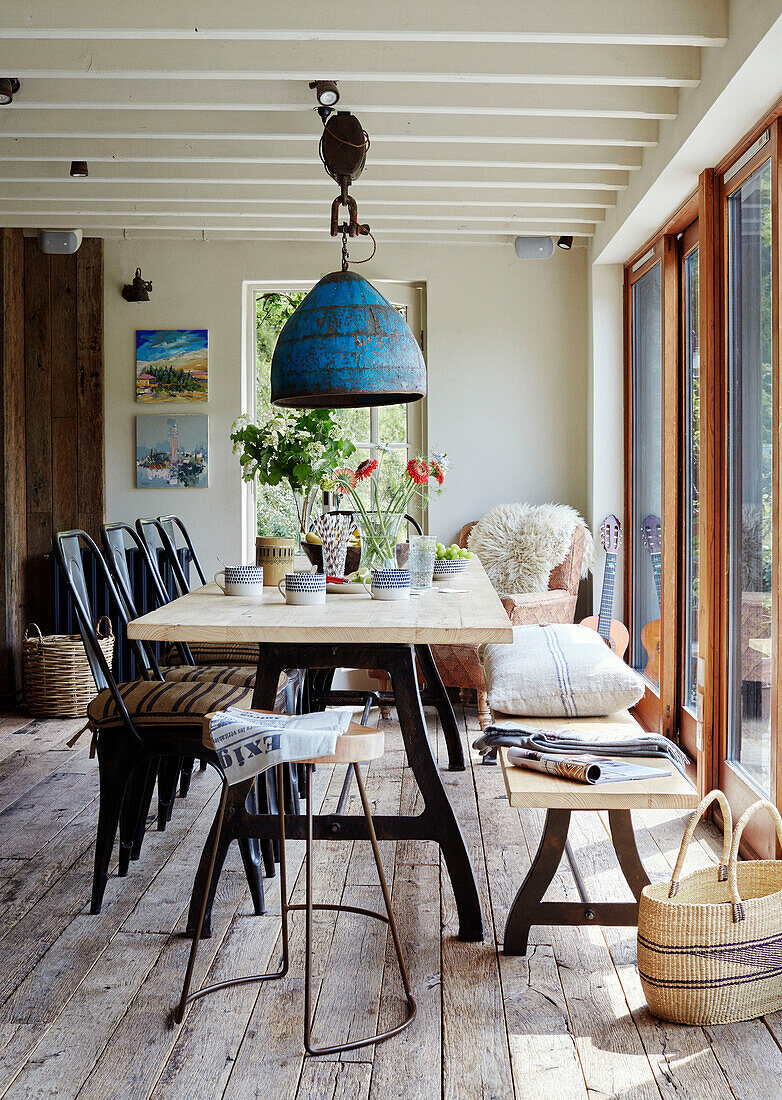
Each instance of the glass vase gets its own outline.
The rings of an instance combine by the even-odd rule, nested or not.
[[[404,522],[404,515],[400,513],[387,513],[369,512],[364,516],[356,514],[361,542],[361,568],[369,570],[373,568],[397,568],[397,538]]]

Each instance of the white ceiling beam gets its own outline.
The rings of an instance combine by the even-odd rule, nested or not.
[[[69,208],[58,209],[30,210],[13,204],[0,201],[0,216],[14,221],[20,218],[34,220],[36,224],[75,219],[79,223],[83,220],[128,218],[133,219],[167,219],[175,224],[178,220],[216,225],[234,223],[263,226],[309,224],[328,232],[328,219],[323,214],[287,209],[283,212],[258,213],[245,210],[217,211],[200,209],[185,211],[124,209],[96,212]],[[405,209],[394,213],[372,213],[372,226],[407,225],[411,223],[431,224],[452,223],[456,225],[502,225],[509,227],[531,224],[548,224],[560,216],[570,224],[593,226],[603,219],[596,216],[574,216],[573,211],[561,212],[546,210],[493,216],[473,214],[408,214]]]
[[[205,144],[184,140],[161,143],[156,141],[80,138],[76,148],[72,138],[8,138],[0,135],[0,177],[3,163],[35,164],[34,170],[18,169],[19,176],[50,174],[56,179],[62,175],[62,163],[69,164],[74,158],[85,159],[94,167],[100,164],[97,175],[110,176],[115,165],[208,165],[229,164],[237,166],[230,171],[240,176],[244,171],[256,178],[262,165],[313,165],[322,170],[312,150],[270,140],[252,146],[245,142],[222,141]],[[477,151],[459,144],[437,143],[428,149],[421,143],[400,142],[383,143],[371,150],[368,172],[379,166],[388,167],[512,168],[518,170],[560,168],[625,172],[639,170],[642,160],[642,149],[630,147],[584,147],[552,145],[497,145],[490,150]],[[183,176],[191,176],[193,169],[181,169]]]
[[[526,201],[536,205],[583,206],[608,209],[616,204],[616,191],[595,188],[585,189],[566,184],[528,185],[487,187],[483,184],[465,185],[440,182],[429,187],[400,180],[358,194],[359,210],[371,209],[373,204],[389,204],[415,212],[419,205],[483,207],[488,209],[515,208]],[[101,200],[117,199],[128,203],[145,201],[196,202],[245,201],[242,189],[227,184],[210,186],[206,193],[198,185],[154,183],[130,186],[118,184],[104,184],[80,193],[66,186],[58,187],[50,183],[4,184],[0,187],[0,199],[18,199],[27,203],[37,199],[81,202],[74,194]],[[308,206],[317,205],[327,217],[334,193],[327,188],[311,187],[291,179],[284,187],[274,184],[261,185],[250,193],[252,205],[260,205],[264,195],[281,209],[302,202]]]
[[[678,95],[676,88],[654,87],[630,88],[518,85],[509,87],[469,84],[394,84],[390,86],[371,81],[360,84],[351,83],[342,89],[340,109],[348,109],[360,115],[392,114],[534,116],[590,117],[640,119],[674,119],[677,113]],[[314,96],[304,81],[275,83],[239,80],[205,85],[196,79],[176,83],[162,79],[142,81],[83,81],[48,79],[30,79],[14,99],[14,109],[89,110],[125,110],[234,111],[313,112]]]
[[[695,86],[700,79],[700,51],[682,46],[578,46],[564,52],[560,45],[507,43],[486,44],[440,43],[436,50],[427,42],[366,42],[359,47],[354,41],[314,42],[179,41],[69,40],[0,40],[0,70],[21,78],[138,79],[177,79],[197,77],[201,80],[308,80],[319,76],[347,82],[369,80],[388,82],[510,84],[586,84],[634,86]]]
[[[104,111],[84,112],[36,111],[16,112],[11,108],[0,112],[0,135],[10,137],[44,137],[169,140],[173,137],[195,142],[222,140],[244,141],[307,142],[315,149],[322,132],[320,119],[301,113],[262,113],[255,117],[246,113],[206,114],[202,116],[191,112]],[[574,119],[562,117],[504,117],[410,116],[386,115],[369,129],[373,145],[401,141],[424,144],[453,143],[475,145],[498,144],[545,144],[591,146],[653,147],[657,143],[659,123],[655,120],[604,119],[600,118]]]
[[[207,218],[174,219],[170,214],[136,216],[124,213],[120,215],[81,215],[78,228],[93,230],[106,226],[117,228],[136,226],[148,228],[170,228],[175,224],[183,228],[200,230],[219,229],[275,234],[281,231],[305,234],[325,242],[333,241],[336,251],[339,247],[339,239],[330,237],[328,227],[296,224],[294,220],[279,219],[275,225],[263,225],[237,218],[232,221],[216,223]],[[454,233],[468,233],[484,235],[506,235],[515,231],[521,235],[568,233],[590,234],[593,230],[591,226],[564,220],[549,219],[534,223],[521,223],[517,226],[475,226],[471,225],[433,226],[423,225],[419,227],[388,226],[388,234],[415,236],[422,234],[443,235]],[[13,218],[6,213],[7,224],[23,228],[63,228],[61,216],[43,217],[24,212]],[[370,245],[368,240],[354,239],[351,250]],[[384,230],[378,229],[376,236],[382,238]]]
[[[66,208],[87,211],[97,206],[110,210],[121,207],[142,210],[152,204],[163,207],[168,204],[202,210],[233,210],[245,212],[251,209],[272,211],[285,207],[294,207],[304,213],[322,217],[324,208],[323,200],[302,195],[296,198],[223,197],[218,199],[211,195],[196,197],[139,196],[132,194],[105,197],[57,194],[52,196],[30,195],[21,187],[16,193],[11,189],[3,189],[0,204],[29,204],[31,211]],[[435,216],[446,211],[448,216],[464,217],[467,211],[479,209],[494,211],[496,215],[511,216],[513,212],[536,213],[554,210],[569,209],[575,217],[587,212],[593,220],[604,220],[605,212],[612,203],[584,201],[577,195],[567,197],[566,193],[553,193],[557,196],[544,198],[536,194],[535,200],[491,201],[470,199],[456,200],[438,200],[429,195],[423,202],[405,203],[404,211],[414,209],[416,215]],[[377,215],[387,211],[395,214],[402,208],[399,200],[374,199],[361,202],[363,216]]]
[[[98,205],[108,211],[123,207],[143,210],[147,205],[220,209],[234,206],[241,210],[252,208],[282,209],[292,207],[303,212],[317,211],[321,216],[330,208],[328,201],[305,189],[287,188],[285,196],[250,197],[231,195],[217,197],[211,193],[202,196],[161,194],[141,196],[134,190],[123,195],[97,196],[67,196],[65,190],[48,195],[29,193],[43,188],[14,188],[3,187],[1,202],[29,206],[31,213],[61,203],[85,212]],[[597,214],[599,221],[604,219],[605,211],[614,205],[614,193],[595,191],[527,190],[511,200],[493,195],[485,197],[469,193],[456,197],[442,198],[438,192],[414,192],[404,195],[404,209],[423,214],[451,211],[465,217],[467,211],[491,212],[504,214],[529,210],[570,211],[577,215],[584,211]],[[377,212],[400,210],[400,198],[390,199],[376,197],[362,200],[361,209],[362,217],[371,217]]]
[[[179,227],[175,229],[114,226],[105,225],[93,234],[103,237],[128,240],[161,239],[182,239],[202,241],[219,241],[244,243],[261,240],[297,241],[323,243],[323,238],[307,230],[299,232],[281,230],[277,231],[257,231],[246,229],[228,230],[224,228],[205,230]],[[382,245],[402,243],[408,246],[429,243],[455,245],[512,247],[515,236],[528,234],[509,234],[502,236],[492,236],[465,232],[443,236],[430,236],[425,232],[416,235],[414,240],[391,231],[383,236]],[[570,235],[583,247],[594,232],[583,233],[574,228]],[[544,228],[534,235],[559,235],[562,231],[558,226]]]
[[[335,10],[308,0],[290,0],[278,5],[215,4],[213,0],[173,0],[129,9],[100,0],[5,0],[0,11],[0,35],[21,39],[32,37],[79,38],[88,33],[105,38],[229,39],[272,40],[298,39],[314,41],[348,36],[355,41],[477,41],[652,44],[702,46],[724,45],[728,31],[728,0],[653,0],[644,4],[617,0],[548,0],[544,5],[537,0],[450,0],[444,4],[422,4],[417,0],[396,0],[391,22],[388,7],[363,0],[344,0]]]
[[[0,197],[8,187],[27,187],[31,195],[46,190],[68,194],[109,195],[130,189],[140,195],[168,187],[171,194],[213,195],[218,187],[237,195],[269,193],[284,197],[288,187],[308,188],[312,196],[321,195],[329,204],[337,192],[334,182],[313,172],[298,174],[271,166],[266,173],[258,178],[233,178],[228,171],[218,178],[213,174],[138,174],[124,178],[103,179],[94,174],[85,179],[72,179],[65,174],[60,180],[48,176],[0,177]],[[608,194],[625,189],[626,181],[607,180],[603,173],[570,172],[566,169],[524,173],[498,169],[486,171],[452,172],[437,169],[377,169],[363,175],[351,191],[359,203],[385,189],[412,189],[434,191],[441,189],[462,189],[515,191],[538,190],[545,188],[582,191],[601,190]]]

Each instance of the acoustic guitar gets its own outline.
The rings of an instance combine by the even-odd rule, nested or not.
[[[581,624],[597,631],[611,650],[621,657],[625,655],[629,642],[629,633],[624,624],[612,618],[612,614],[617,556],[621,540],[621,523],[615,515],[609,515],[603,522],[601,529],[601,539],[605,554],[605,563],[600,608],[598,616],[591,616],[584,619]]]
[[[642,537],[650,559],[657,598],[659,612],[661,608],[661,521],[658,516],[650,514],[642,521]],[[643,626],[641,633],[641,640],[648,657],[644,675],[654,682],[659,683],[660,675],[660,657],[661,619],[657,618]]]

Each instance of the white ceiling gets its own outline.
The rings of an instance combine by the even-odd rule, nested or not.
[[[340,109],[354,110],[372,139],[365,172],[352,188],[360,214],[385,239],[502,243],[519,234],[564,233],[589,238],[658,139],[660,123],[677,117],[679,88],[698,85],[702,52],[726,44],[728,0],[400,0],[393,6],[370,0],[345,0],[332,6],[313,0],[280,0],[255,2],[184,0],[122,4],[96,0],[2,0],[0,7],[0,74],[19,77],[23,86],[10,107],[0,108],[0,225],[77,226],[92,234],[322,239],[328,234],[329,206],[338,188],[325,174],[316,151],[321,129],[308,80],[326,77],[340,81]],[[69,178],[71,159],[87,159],[89,179]]]

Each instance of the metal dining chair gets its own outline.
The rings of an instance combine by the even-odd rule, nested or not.
[[[204,747],[200,738],[204,714],[231,706],[250,706],[253,693],[242,686],[201,681],[177,683],[164,680],[146,643],[128,639],[141,679],[128,683],[117,683],[102,651],[93,625],[96,615],[90,601],[81,552],[84,546],[91,552],[109,600],[112,614],[125,631],[131,616],[109,568],[94,540],[83,530],[58,531],[53,538],[54,555],[73,603],[86,653],[98,693],[87,709],[88,724],[93,733],[99,771],[100,793],[94,869],[90,912],[100,913],[108,876],[109,862],[119,828],[120,832],[119,876],[127,874],[130,859],[139,855],[143,821],[139,820],[143,790],[149,781],[149,772],[159,759],[191,756],[220,768],[216,756]],[[263,884],[259,868],[248,845],[239,843],[256,914],[264,913]]]

